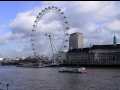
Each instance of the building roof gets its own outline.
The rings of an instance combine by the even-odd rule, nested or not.
[[[72,49],[68,51],[68,53],[75,52],[75,53],[82,52],[88,52],[90,48],[80,48],[78,49]]]
[[[104,49],[102,50],[109,49],[120,49],[120,44],[115,44],[117,45],[112,44],[110,45],[94,45],[91,47],[84,48],[72,49],[68,51],[68,53],[75,52],[73,53],[85,52],[89,52],[89,50],[98,49]]]
[[[120,49],[120,44],[115,44],[117,45],[112,44],[110,45],[94,45],[90,48],[93,49]]]

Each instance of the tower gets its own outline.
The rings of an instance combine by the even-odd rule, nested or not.
[[[74,33],[70,35],[69,44],[69,49],[73,49],[82,48],[84,47],[83,38],[83,34],[78,32],[77,32],[75,33]]]
[[[114,33],[113,40],[113,44],[116,45],[117,44],[117,40],[115,35]]]

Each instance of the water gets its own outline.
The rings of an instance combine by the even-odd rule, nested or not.
[[[89,68],[87,69],[87,73],[81,74],[75,73],[69,74],[71,73],[60,73],[58,72],[58,68],[28,68],[16,67],[12,67],[8,66],[10,67],[0,67],[0,80],[3,84],[0,85],[0,88],[3,88],[3,90],[7,90],[4,84],[6,84],[8,81],[9,85],[10,83],[9,90],[120,90],[120,69],[114,69],[96,68]]]

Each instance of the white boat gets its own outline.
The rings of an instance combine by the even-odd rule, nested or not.
[[[64,72],[69,73],[86,73],[86,68],[84,67],[80,67],[82,68],[62,68],[58,71],[61,72],[63,72],[66,73]]]

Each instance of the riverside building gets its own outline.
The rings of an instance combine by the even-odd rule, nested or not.
[[[117,41],[115,36],[114,34],[113,40],[113,44],[105,45],[93,45],[92,47],[84,48],[77,48],[71,49],[68,51],[66,56],[67,58],[64,62],[64,64],[69,65],[120,65],[120,44],[117,44]]]

